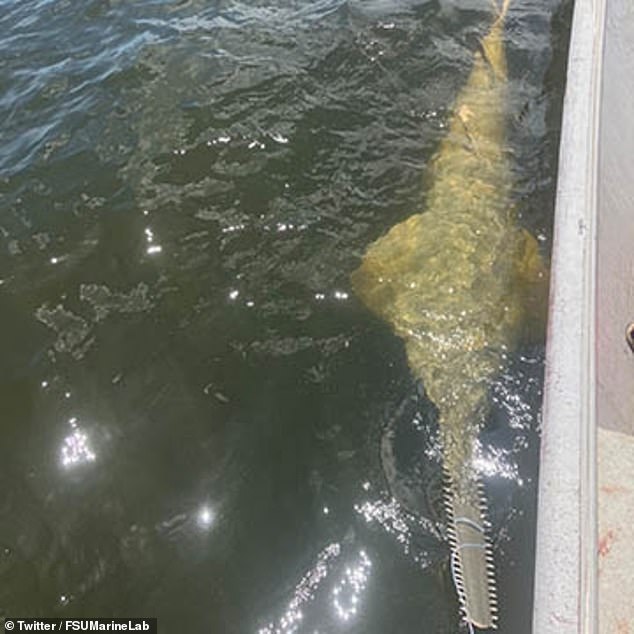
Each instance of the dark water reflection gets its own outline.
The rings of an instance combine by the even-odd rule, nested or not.
[[[491,15],[487,4],[398,1],[160,2],[0,1],[0,132],[0,373],[0,612],[15,615],[158,616],[162,632],[314,633],[457,632],[460,626],[433,501],[438,472],[431,408],[409,376],[401,344],[351,297],[348,278],[367,243],[423,204],[425,165],[445,132],[451,101],[469,72],[472,55]],[[493,387],[490,424],[482,435],[481,466],[491,493],[502,610],[501,632],[528,632],[542,345],[524,346]],[[513,1],[508,25],[511,80],[511,151],[516,167],[518,214],[548,249],[563,73],[561,62],[568,23],[558,2]]]

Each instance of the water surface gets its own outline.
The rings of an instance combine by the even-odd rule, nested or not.
[[[0,611],[3,615],[158,616],[161,632],[435,634],[461,631],[435,500],[439,469],[432,408],[410,376],[401,343],[352,296],[349,279],[368,243],[423,206],[426,167],[446,129],[453,98],[467,77],[477,42],[491,21],[489,4],[399,1],[282,0],[278,2],[103,0],[78,4],[65,0],[0,2],[0,373]],[[530,631],[532,549],[544,335],[518,349],[491,389],[491,410],[479,460],[490,492],[502,610],[500,632]],[[513,0],[507,26],[511,83],[509,148],[515,171],[515,203],[519,220],[549,249],[567,17],[558,1]]]

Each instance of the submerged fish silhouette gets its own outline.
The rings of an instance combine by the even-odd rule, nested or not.
[[[358,269],[351,276],[355,293],[371,311],[392,325],[395,332],[403,339],[410,368],[422,380],[428,396],[437,405],[446,481],[445,491],[455,586],[465,620],[478,627],[495,627],[497,610],[492,555],[487,537],[483,490],[473,464],[474,446],[484,413],[490,382],[500,370],[507,351],[519,335],[527,299],[543,309],[547,279],[535,239],[515,224],[510,201],[511,173],[504,146],[507,73],[502,28],[509,1],[505,0],[487,35],[483,38],[467,82],[457,97],[449,131],[432,162],[433,182],[427,193],[426,210],[391,228],[388,233],[369,246]]]

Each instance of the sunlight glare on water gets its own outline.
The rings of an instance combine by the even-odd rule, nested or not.
[[[76,466],[96,461],[96,455],[91,448],[91,444],[87,435],[80,427],[76,418],[72,417],[68,422],[72,432],[64,439],[61,450],[61,463],[64,468],[71,468]]]

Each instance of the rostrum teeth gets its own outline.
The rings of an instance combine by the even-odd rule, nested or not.
[[[488,518],[488,511],[484,486],[480,480],[469,490],[470,484],[456,492],[455,482],[446,470],[443,470],[444,480],[442,490],[442,499],[447,519],[446,535],[452,552],[451,561],[451,569],[462,616],[468,622],[470,618],[467,598],[467,587],[462,563],[463,549],[479,544],[483,549],[485,578],[480,582],[487,584],[492,628],[497,628],[498,603],[495,576],[495,563],[490,542],[488,538],[492,525]],[[476,539],[478,544],[470,543]],[[467,512],[462,516],[464,508]]]

